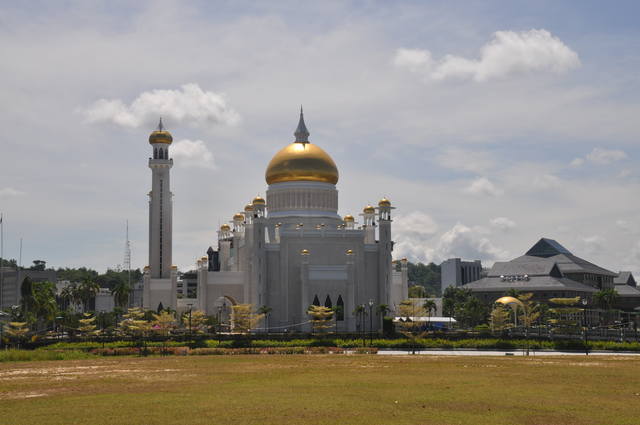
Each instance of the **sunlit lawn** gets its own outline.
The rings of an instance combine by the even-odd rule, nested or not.
[[[640,361],[633,358],[615,357],[567,357],[557,358],[491,357],[483,358],[469,357],[318,355],[246,356],[223,356],[148,358],[110,358],[87,360],[0,364],[0,424],[309,424],[599,424],[640,424]]]

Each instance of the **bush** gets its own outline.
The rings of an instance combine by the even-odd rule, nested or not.
[[[25,361],[37,361],[60,360],[74,360],[91,358],[95,357],[83,351],[69,351],[37,350],[20,350],[10,349],[8,350],[0,350],[0,362]]]

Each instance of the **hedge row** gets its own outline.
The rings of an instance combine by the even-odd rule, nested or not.
[[[584,348],[583,341],[579,339],[571,340],[524,340],[520,339],[472,338],[455,340],[440,338],[421,338],[414,341],[407,339],[375,339],[371,342],[367,339],[323,339],[319,338],[309,339],[279,340],[253,340],[246,338],[242,339],[220,341],[214,340],[197,341],[192,347],[209,348],[254,348],[337,347],[345,349],[351,349],[371,346],[382,349],[398,349],[402,350],[414,347],[424,349],[523,349],[528,345],[530,349],[567,350],[580,350]],[[40,348],[35,351],[42,351],[79,350],[88,351],[100,348],[110,349],[123,348],[137,350],[138,346],[134,342],[126,341],[116,341],[103,344],[92,342],[61,342]],[[633,351],[640,351],[640,342],[589,341],[588,345],[591,350]],[[174,341],[163,342],[144,342],[148,350],[164,350],[184,346],[186,342]]]

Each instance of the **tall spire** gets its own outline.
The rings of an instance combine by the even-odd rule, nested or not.
[[[163,123],[162,121],[162,117],[159,118],[158,131],[163,131],[164,129]]]
[[[301,104],[299,123],[296,130],[294,134],[296,138],[295,142],[304,143],[309,143],[308,138],[310,134],[306,127],[304,120],[303,109]]]

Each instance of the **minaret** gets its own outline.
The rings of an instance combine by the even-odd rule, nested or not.
[[[171,277],[172,255],[172,194],[170,190],[170,170],[173,164],[173,160],[169,158],[169,147],[172,142],[172,135],[164,129],[161,117],[157,129],[150,134],[149,141],[152,147],[153,158],[149,158],[149,167],[152,172],[152,189],[149,195],[149,262],[151,279],[167,279]]]

